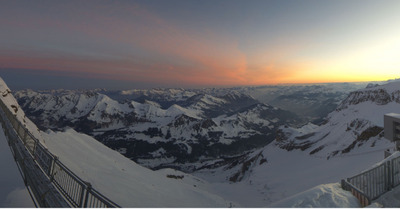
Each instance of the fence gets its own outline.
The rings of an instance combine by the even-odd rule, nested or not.
[[[55,198],[50,198],[51,200],[44,201],[44,196],[55,192],[50,192],[48,188],[43,193],[43,187],[52,187],[50,186],[38,186],[35,180],[37,178],[32,174],[31,170],[40,169],[41,173],[36,175],[44,175],[47,179],[40,182],[48,181],[58,189],[58,191],[71,207],[120,207],[119,205],[110,200],[93,188],[90,183],[86,182],[81,179],[69,169],[54,155],[39,142],[16,117],[4,103],[0,99],[0,112],[3,128],[7,136],[9,145],[23,176],[26,185],[29,186],[36,200],[41,200],[37,203],[43,207],[64,207],[68,205],[62,204],[62,200]],[[27,150],[30,156],[27,156],[19,152],[24,152],[23,147]],[[33,166],[27,167],[25,162],[31,160]],[[22,149],[14,146],[20,144],[21,144]]]
[[[393,159],[389,160],[378,166],[357,175],[346,179],[342,180],[342,188],[353,193],[353,194],[360,202],[363,207],[367,206],[374,200],[378,198],[385,193],[400,184],[400,157],[398,157]]]
[[[23,178],[25,184],[34,202],[35,206],[60,208],[63,207],[69,207],[69,205],[51,182],[47,175],[45,175],[39,167],[37,163],[34,159],[18,136],[17,132],[13,128],[12,124],[6,117],[5,113],[0,109],[0,119],[2,127],[12,154],[19,170]]]

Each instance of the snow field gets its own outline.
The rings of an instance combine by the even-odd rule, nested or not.
[[[357,208],[361,207],[358,199],[354,197],[351,193],[342,189],[339,183],[328,184],[320,185],[306,191],[297,194],[293,196],[280,201],[270,205],[270,207],[279,208],[333,208]]]
[[[169,169],[155,172],[141,166],[126,158],[117,152],[106,147],[102,144],[91,137],[83,134],[79,134],[70,128],[64,132],[49,132],[44,135],[47,144],[49,148],[54,154],[58,156],[63,163],[84,180],[91,182],[93,187],[112,200],[124,207],[226,207],[237,204],[227,201],[216,194],[208,191],[209,184],[198,178]],[[181,179],[178,177],[185,176]]]

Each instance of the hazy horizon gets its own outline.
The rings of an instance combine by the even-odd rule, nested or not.
[[[57,90],[61,89],[70,90],[85,90],[102,89],[114,91],[123,90],[131,90],[138,89],[136,90],[161,89],[176,89],[180,88],[187,89],[197,89],[220,88],[229,88],[252,87],[275,86],[284,86],[307,85],[323,85],[330,84],[353,83],[370,83],[383,82],[398,79],[396,78],[380,81],[376,80],[366,81],[342,82],[326,82],[304,83],[281,83],[271,84],[249,85],[232,85],[220,86],[216,85],[212,86],[194,86],[186,85],[182,86],[178,85],[169,85],[165,86],[159,85],[140,83],[115,81],[103,79],[94,79],[74,77],[34,74],[22,74],[19,72],[11,72],[11,69],[9,72],[0,74],[0,76],[8,85],[13,90],[24,90],[28,89],[37,90]]]

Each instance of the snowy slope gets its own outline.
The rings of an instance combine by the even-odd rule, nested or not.
[[[271,205],[269,207],[280,208],[284,207],[289,208],[340,208],[357,208],[361,207],[358,199],[349,192],[342,189],[339,183],[330,184],[320,185],[306,191],[300,193]]]
[[[213,183],[214,189],[220,193],[220,195],[228,199],[233,199],[244,207],[265,207],[301,192],[305,191],[321,184],[339,183],[341,179],[353,176],[367,169],[383,159],[383,151],[375,151],[365,150],[350,156],[337,157],[329,159],[316,157],[300,150],[287,151],[271,143],[263,149],[253,152],[250,156],[263,156],[255,161],[243,161],[246,162],[232,167],[219,167],[215,169],[203,169],[192,174]],[[244,167],[247,168],[241,181],[233,183],[228,180],[232,177],[236,175],[238,171],[242,171]]]
[[[335,183],[331,184],[325,184],[319,185],[313,188],[277,202],[270,205],[270,207],[332,207],[330,208],[339,207],[361,207],[358,200],[349,191],[345,191],[341,188],[340,183]],[[384,194],[380,197],[372,202],[368,207],[376,208],[379,207],[384,207],[395,208],[400,206],[400,200],[398,194],[400,190],[400,187],[396,187]],[[387,158],[367,168],[370,169],[380,165],[400,156],[400,152],[397,151]]]
[[[106,147],[102,144],[91,137],[83,134],[78,133],[72,129],[69,129],[64,132],[50,132],[44,135],[49,150],[59,157],[62,162],[79,176],[85,180],[91,182],[94,187],[111,199],[124,207],[229,207],[232,202],[227,201],[215,194],[208,191],[210,186],[207,182],[193,176],[169,169],[155,172],[138,165],[117,152]]]

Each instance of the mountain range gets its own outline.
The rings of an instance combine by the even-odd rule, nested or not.
[[[42,129],[62,130],[66,127],[70,127],[80,132],[88,134],[110,147],[119,151],[127,157],[149,167],[154,168],[171,164],[197,162],[201,159],[215,159],[225,155],[232,156],[241,154],[252,149],[262,147],[274,140],[277,127],[284,124],[297,124],[302,120],[293,113],[261,103],[250,96],[234,91],[218,97],[207,94],[178,90],[168,90],[162,94],[157,91],[143,95],[138,99],[141,103],[133,100],[117,101],[104,94],[94,91],[62,91],[36,92],[29,90],[16,92],[15,96],[27,115]],[[177,102],[172,105],[171,100]]]
[[[89,134],[99,141],[139,163],[155,170],[165,167],[174,168],[187,172],[210,183],[209,189],[226,199],[233,199],[242,206],[251,207],[266,206],[318,185],[334,182],[361,172],[383,158],[383,151],[395,146],[383,137],[383,114],[400,110],[399,96],[400,82],[392,81],[381,85],[375,84],[367,85],[357,90],[338,91],[343,98],[329,114],[319,116],[321,123],[313,124],[313,117],[304,117],[289,111],[264,103],[247,93],[248,88],[191,91],[180,89],[135,90],[117,93],[111,93],[104,90],[82,91],[72,91],[62,90],[41,92],[29,90],[20,91],[13,93],[29,117],[43,129],[65,130],[68,125],[78,131]],[[319,86],[310,87],[303,95],[315,91],[319,94],[328,95],[323,92],[318,92]],[[169,92],[164,98],[162,92]],[[287,91],[288,96],[294,92]]]
[[[62,130],[67,127],[73,128],[77,131],[91,135],[101,142],[113,149],[117,150],[129,158],[149,168],[156,169],[163,167],[173,167],[189,172],[199,167],[191,165],[200,161],[239,157],[249,151],[265,146],[276,138],[279,126],[286,125],[297,127],[310,121],[322,121],[328,111],[336,107],[338,102],[351,90],[362,84],[340,84],[293,86],[273,86],[199,89],[164,89],[109,91],[103,89],[87,90],[56,90],[42,91],[24,90],[16,92],[15,96],[27,115],[42,129]],[[310,108],[308,112],[302,111],[306,105]],[[272,106],[265,100],[277,105]]]

